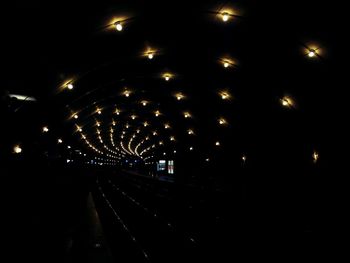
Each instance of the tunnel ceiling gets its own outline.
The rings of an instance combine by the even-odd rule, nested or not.
[[[35,0],[32,4],[16,3],[18,12],[4,33],[10,41],[5,43],[11,54],[4,60],[8,63],[6,80],[10,93],[22,93],[36,97],[41,103],[41,127],[47,126],[56,136],[58,143],[71,143],[88,155],[115,161],[139,159],[149,163],[165,155],[170,156],[193,153],[201,160],[207,161],[226,156],[236,155],[244,161],[252,149],[265,146],[272,140],[277,148],[303,146],[292,154],[302,154],[315,161],[322,147],[323,129],[331,120],[327,117],[325,105],[330,103],[329,90],[332,80],[334,57],[334,44],[330,25],[337,22],[324,19],[325,12],[332,13],[332,7],[303,1],[201,1],[194,3],[187,1],[164,1],[160,3],[145,1],[115,1],[71,3],[63,1],[45,4]]]

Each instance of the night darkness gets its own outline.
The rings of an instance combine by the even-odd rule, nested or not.
[[[23,257],[26,261],[65,262],[118,262],[199,261],[209,259],[217,261],[261,259],[286,259],[306,253],[312,258],[330,252],[330,240],[339,240],[334,236],[347,233],[347,191],[345,182],[347,102],[346,23],[345,4],[340,1],[223,1],[65,1],[27,1],[15,0],[1,6],[1,57],[2,71],[0,111],[1,121],[0,160],[3,228],[4,262],[16,262]]]

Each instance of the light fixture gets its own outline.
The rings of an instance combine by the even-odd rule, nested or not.
[[[318,159],[319,159],[319,155],[318,152],[314,151],[312,156],[313,158],[313,162],[316,163],[317,163]]]
[[[284,98],[280,98],[282,99],[280,100],[282,105],[285,107],[289,108],[293,107],[295,103],[294,102],[290,97],[286,96],[282,97]]]
[[[216,146],[220,146],[220,142],[218,140],[215,144]]]
[[[43,132],[46,133],[49,131],[49,128],[46,126],[45,125],[42,129]]]
[[[317,56],[317,53],[315,49],[309,49],[307,54],[309,58],[313,58]]]
[[[123,29],[123,27],[120,21],[118,21],[114,23],[114,25],[117,31],[122,31]]]
[[[141,104],[144,106],[147,106],[148,102],[149,101],[144,100],[142,102],[141,100]]]
[[[188,112],[184,112],[184,117],[186,118],[190,118],[191,116],[192,115]]]
[[[168,73],[165,73],[164,72],[163,77],[166,81],[168,81],[172,78],[172,74]]]
[[[155,112],[155,116],[158,117],[159,117],[160,113],[160,111],[158,110],[156,111]]]
[[[235,62],[232,58],[226,57],[219,59],[219,63],[221,63],[224,68],[228,68],[233,67],[235,66]]]
[[[165,124],[164,127],[165,129],[169,129],[170,127],[170,125],[169,124]]]
[[[218,94],[221,96],[221,99],[225,100],[230,98],[231,97],[229,93],[227,91],[223,91]]]
[[[13,152],[16,154],[20,154],[22,152],[22,148],[18,145],[15,145],[13,149]]]
[[[178,101],[182,100],[185,96],[181,93],[177,93],[176,95],[175,93],[175,96]]]
[[[242,160],[245,164],[246,160],[246,156],[244,154],[242,157]]]
[[[220,125],[224,125],[228,123],[227,122],[224,118],[220,118],[218,121]]]
[[[77,119],[79,118],[78,114],[74,114],[73,116],[76,120]]]
[[[188,149],[191,151],[193,151],[193,147],[192,146]]]
[[[225,23],[226,22],[228,21],[230,16],[227,12],[223,12],[222,15],[222,19]]]
[[[171,136],[170,139],[170,141],[175,141],[175,137]]]
[[[136,118],[136,115],[132,115],[131,118],[133,120],[137,119]]]
[[[149,60],[152,60],[154,57],[154,52],[151,51],[147,53],[147,56]]]
[[[193,135],[194,133],[194,131],[190,129],[189,128],[188,133],[189,135]]]
[[[62,144],[63,142],[63,140],[59,138],[57,142],[59,143],[57,144]]]
[[[68,83],[67,86],[68,89],[71,90],[75,87],[74,86],[72,83]]]

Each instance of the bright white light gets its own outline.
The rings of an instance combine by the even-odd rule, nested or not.
[[[312,49],[310,49],[308,53],[308,57],[312,58],[316,56],[316,51]]]
[[[71,83],[68,83],[67,87],[70,91],[71,90],[74,88],[74,85]]]
[[[16,145],[13,149],[14,153],[19,154],[22,152],[22,148],[18,145]]]
[[[44,127],[43,127],[42,131],[45,133],[47,133],[49,130],[47,126],[46,126]]]
[[[120,22],[116,22],[115,25],[116,30],[118,31],[122,31],[123,29],[123,27],[121,23]]]
[[[63,141],[62,139],[58,139],[58,143],[60,144],[64,142]]]
[[[224,62],[224,66],[225,68],[229,67],[229,63],[228,62]]]
[[[227,22],[229,18],[229,14],[225,12],[222,14],[222,20],[225,22]]]
[[[149,52],[148,57],[150,60],[153,59],[154,55],[153,53],[150,53]]]

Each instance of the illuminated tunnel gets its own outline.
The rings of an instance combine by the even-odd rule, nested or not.
[[[340,200],[344,200],[337,147],[342,144],[339,124],[344,86],[339,69],[342,62],[340,43],[342,19],[341,8],[337,3],[315,3],[311,1],[148,1],[103,1],[95,2],[61,1],[35,2],[15,1],[3,8],[3,70],[1,94],[2,131],[0,153],[5,222],[11,239],[9,251],[26,251],[26,256],[53,262],[155,262],[169,260],[231,260],[258,254],[263,258],[275,255],[275,249],[291,249],[282,239],[291,241],[294,235],[300,236],[298,252],[308,247],[310,235],[342,231],[343,210]],[[274,241],[268,242],[266,237],[274,237]]]

